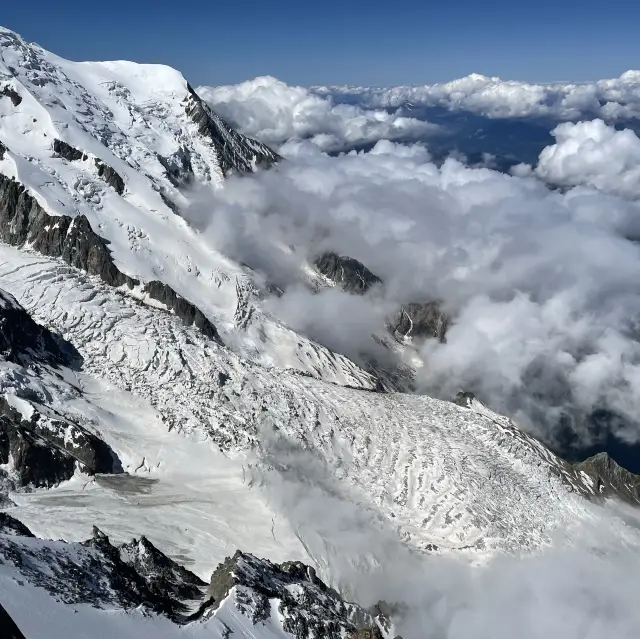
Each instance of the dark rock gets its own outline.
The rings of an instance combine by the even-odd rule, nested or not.
[[[332,281],[341,286],[343,290],[350,293],[363,294],[367,292],[372,286],[382,284],[382,280],[356,259],[331,252],[326,252],[315,260],[315,265],[320,273]]]
[[[441,309],[438,303],[434,302],[421,303],[410,303],[402,306],[399,312],[390,322],[390,327],[393,333],[404,338],[434,338],[441,342],[446,342],[446,333],[450,319]]]
[[[59,156],[69,161],[87,160],[89,158],[86,154],[65,142],[55,138],[53,145],[53,151]]]
[[[279,155],[267,146],[257,141],[242,135],[236,131],[227,123],[213,112],[197,94],[191,86],[187,85],[188,91],[185,101],[185,108],[187,115],[197,126],[200,134],[210,140],[216,152],[224,176],[226,176],[233,172],[252,172],[255,166],[267,168],[282,159]]]
[[[6,146],[0,142],[0,160],[3,160],[5,152],[8,150]]]
[[[17,625],[4,608],[0,602],[0,628],[2,632],[2,639],[25,639],[25,637],[20,630]]]
[[[0,97],[8,97],[11,101],[14,106],[18,106],[22,103],[22,98],[11,86],[7,85],[0,89]]]
[[[466,408],[470,408],[474,400],[476,400],[476,396],[473,393],[465,391],[459,391],[454,399],[454,403],[458,405]]]
[[[80,356],[72,345],[42,326],[36,323],[14,298],[0,289],[0,354],[6,360],[19,364],[26,364],[36,362],[46,363],[55,366],[65,365],[71,366],[80,360]]]
[[[114,451],[103,441],[81,426],[64,419],[56,419],[38,412],[34,407],[31,419],[26,419],[8,403],[4,397],[0,397],[0,463],[5,464],[11,462],[12,472],[16,479],[17,486],[31,485],[48,487],[69,479],[73,476],[76,465],[89,474],[100,473],[119,473],[123,470],[120,461]]]
[[[170,156],[166,157],[159,155],[157,156],[159,161],[165,169],[167,177],[174,186],[179,187],[187,185],[192,181],[194,176],[189,153],[187,150],[181,147],[178,151]]]
[[[614,497],[634,505],[640,504],[640,476],[632,473],[616,463],[607,453],[603,451],[573,466],[576,471],[585,473],[594,481],[596,494],[602,497]]]
[[[185,325],[195,325],[203,333],[211,339],[220,342],[221,340],[216,328],[197,307],[184,298],[179,295],[169,286],[159,281],[155,280],[145,284],[143,291],[152,298],[160,302],[177,315]]]
[[[0,512],[0,534],[6,534],[33,538],[35,537],[31,531],[21,522],[8,514],[4,512]]]
[[[125,188],[125,184],[123,179],[113,168],[97,158],[95,160],[95,164],[98,170],[98,175],[108,184],[113,187],[118,194],[123,195]]]
[[[255,624],[265,621],[271,613],[271,602],[275,599],[280,601],[278,608],[285,631],[297,638],[320,637],[327,639],[336,639],[344,637],[370,637],[374,639],[382,639],[376,617],[355,604],[344,601],[336,591],[323,583],[317,576],[314,569],[300,562],[286,562],[279,565],[238,551],[234,556],[226,559],[214,572],[206,593],[207,605],[214,611],[226,597],[234,586],[243,586],[235,591],[237,608]]]
[[[46,441],[40,438],[30,431],[19,426],[4,417],[0,417],[0,460],[5,464],[10,462],[17,487],[31,485],[38,487],[51,487],[69,479],[74,475],[75,461],[73,457],[57,447],[48,445]]]
[[[149,588],[159,596],[169,595],[178,599],[186,600],[202,598],[205,582],[182,566],[173,561],[156,548],[146,537],[142,536],[139,540],[133,539],[129,544],[124,544],[119,547],[120,558],[146,580]]]
[[[94,163],[98,171],[98,176],[103,179],[106,183],[114,188],[118,194],[123,195],[125,188],[125,184],[122,178],[113,168],[96,157]],[[87,160],[88,155],[65,142],[55,138],[53,147],[56,154],[70,161]]]

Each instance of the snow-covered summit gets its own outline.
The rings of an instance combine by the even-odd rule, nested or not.
[[[98,275],[109,284],[124,288],[134,297],[176,313],[188,324],[197,324],[208,336],[231,340],[238,351],[261,363],[323,376],[331,382],[375,388],[376,380],[347,359],[300,336],[260,310],[259,296],[250,270],[219,253],[179,213],[190,204],[193,193],[205,203],[229,173],[252,171],[273,165],[280,157],[268,147],[236,132],[202,101],[179,72],[163,65],[141,65],[130,62],[72,62],[59,57],[5,29],[0,32],[0,185],[2,240],[15,245],[28,245]]]

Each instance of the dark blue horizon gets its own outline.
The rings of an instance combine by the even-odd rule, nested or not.
[[[416,0],[401,3],[326,0],[321,4],[293,4],[289,2],[200,3],[187,0],[177,4],[113,0],[107,8],[89,10],[87,3],[76,0],[55,3],[39,1],[5,5],[0,12],[0,23],[64,57],[77,60],[121,59],[168,64],[181,70],[193,84],[218,84],[235,83],[261,75],[272,75],[292,84],[349,84],[372,85],[421,84],[447,81],[473,73],[527,81],[583,81],[617,76],[640,63],[640,44],[634,29],[640,16],[640,6],[621,0],[610,0],[604,13],[602,3],[586,0],[578,8],[564,0],[515,3],[510,0],[495,0],[489,5],[468,0],[455,0],[432,7]]]

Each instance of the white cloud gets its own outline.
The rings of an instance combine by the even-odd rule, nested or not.
[[[198,92],[218,114],[232,122],[244,133],[270,144],[278,145],[291,138],[311,139],[318,147],[326,151],[337,151],[357,145],[365,145],[384,139],[404,141],[422,139],[438,128],[421,120],[390,113],[382,109],[364,109],[358,106],[334,105],[331,99],[312,94],[307,88],[288,85],[272,77],[265,76],[236,85],[213,87],[199,87]]]
[[[573,123],[564,123],[556,127],[552,132],[556,140],[555,144],[547,147],[541,152],[538,165],[535,170],[537,175],[551,183],[568,186],[581,185],[590,185],[606,192],[615,193],[628,197],[640,197],[640,140],[633,131],[627,129],[618,131],[598,119],[592,121]]]
[[[602,80],[590,83],[526,83],[475,74],[446,83],[420,86],[402,86],[387,88],[349,87],[315,87],[314,91],[319,95],[348,98],[366,108],[402,107],[408,103],[419,106],[441,106],[454,110],[466,110],[492,118],[543,116],[564,120],[578,119],[584,116],[596,117],[611,120],[640,116],[640,71],[627,71],[618,78]]]
[[[423,348],[424,367],[418,381],[422,391],[450,398],[460,389],[475,391],[496,410],[515,416],[521,425],[553,443],[561,416],[576,417],[582,444],[589,444],[593,436],[582,419],[597,407],[606,407],[626,417],[634,425],[617,434],[633,442],[640,441],[640,345],[639,341],[640,293],[637,284],[640,260],[636,245],[627,238],[640,238],[640,203],[585,187],[552,192],[535,176],[514,177],[485,168],[471,169],[451,158],[437,168],[424,148],[379,141],[372,151],[329,157],[309,142],[290,141],[281,148],[287,159],[275,170],[230,179],[199,219],[215,247],[265,273],[266,278],[287,289],[284,297],[270,301],[269,309],[293,327],[357,359],[374,344],[367,336],[398,303],[439,299],[456,318],[445,344],[429,342]],[[569,174],[587,183],[627,184],[626,173],[637,142],[598,123],[559,126],[558,145],[579,143],[590,126],[599,133],[589,142],[589,153],[576,146],[576,158],[586,158]],[[299,286],[303,264],[327,249],[359,259],[386,283],[384,294],[354,300],[337,291],[316,297]],[[370,350],[369,355],[380,358],[380,350]],[[554,157],[553,146],[542,157]]]

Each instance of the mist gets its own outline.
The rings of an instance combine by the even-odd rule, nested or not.
[[[340,590],[345,597],[367,607],[383,601],[394,606],[396,631],[405,639],[513,639],[594,639],[606,636],[628,639],[636,636],[640,615],[634,599],[640,583],[640,559],[637,552],[639,518],[632,508],[611,503],[605,506],[589,505],[592,517],[580,520],[572,530],[558,530],[550,546],[517,557],[507,555],[475,556],[472,563],[468,555],[413,552],[388,522],[355,487],[339,482],[314,454],[262,432],[265,453],[253,468],[254,480],[260,480],[276,512],[285,513],[323,579]],[[622,534],[623,521],[631,528]]]

